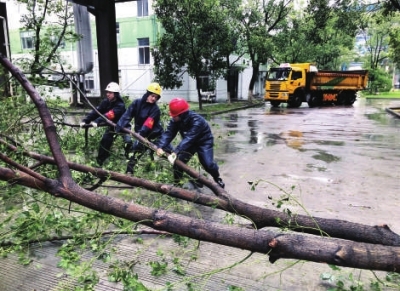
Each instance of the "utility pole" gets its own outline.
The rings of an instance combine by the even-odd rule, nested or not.
[[[115,82],[119,83],[118,49],[117,45],[116,28],[115,0],[69,0],[70,2],[85,6],[86,6],[88,11],[95,16],[98,56],[99,72],[100,92],[103,92],[109,82]]]

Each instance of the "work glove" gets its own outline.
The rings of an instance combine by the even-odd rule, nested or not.
[[[97,128],[98,126],[98,124],[94,122],[89,123],[91,124],[93,128]]]
[[[177,157],[176,153],[171,153],[168,157],[169,162],[170,162],[173,166]]]
[[[86,124],[85,122],[84,122],[82,122],[79,124],[82,129]]]
[[[162,148],[158,148],[156,151],[156,154],[159,156],[163,156],[165,153]]]

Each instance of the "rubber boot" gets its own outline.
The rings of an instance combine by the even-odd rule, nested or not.
[[[128,163],[126,171],[126,175],[127,174],[133,175],[134,171],[134,168],[137,162],[137,160],[133,158],[131,158]]]
[[[98,166],[101,167],[102,167],[102,166],[104,162],[104,160],[98,157],[97,156],[96,161]]]
[[[214,180],[220,187],[224,189],[225,188],[225,184],[221,178],[219,176],[218,178],[214,178]]]

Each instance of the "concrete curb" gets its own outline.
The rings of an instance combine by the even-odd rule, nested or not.
[[[386,108],[386,111],[391,114],[399,118],[400,118],[400,107],[395,107],[393,108]]]

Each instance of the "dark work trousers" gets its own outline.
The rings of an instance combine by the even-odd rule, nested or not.
[[[98,152],[97,163],[101,166],[104,162],[110,155],[110,150],[112,145],[114,141],[114,137],[115,133],[112,129],[108,128],[107,128],[100,142],[100,144]]]
[[[126,143],[125,150],[128,159],[129,159],[126,171],[126,173],[133,174],[134,172],[134,168],[137,163],[139,158],[145,153],[148,148],[143,144],[137,140],[133,141],[132,140],[130,136],[131,135],[125,135],[124,138],[124,142]],[[148,136],[148,140],[152,143],[156,143],[160,137],[162,133],[152,133]],[[154,158],[154,151],[150,149],[150,154],[152,158],[153,160]]]
[[[184,152],[180,152],[177,156],[177,159],[185,163],[186,164],[192,157],[196,152],[200,163],[206,172],[208,172],[214,179],[214,180],[220,177],[219,168],[217,164],[215,163],[213,155],[213,143],[209,142],[198,146],[194,146]],[[177,185],[182,180],[183,174],[182,170],[175,166],[174,167],[174,181]]]

